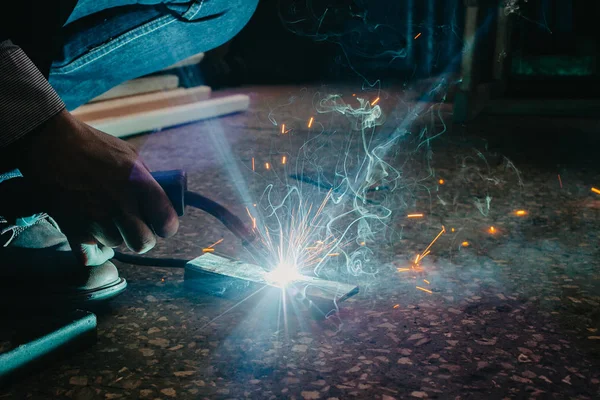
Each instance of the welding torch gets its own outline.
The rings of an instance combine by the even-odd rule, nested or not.
[[[212,200],[197,193],[188,190],[187,183],[187,175],[185,171],[181,170],[171,170],[169,171],[158,171],[150,173],[156,181],[162,188],[171,202],[178,216],[183,216],[185,211],[186,206],[196,208],[206,212],[214,217],[218,220],[239,239],[247,250],[256,258],[256,249],[252,246],[256,236],[252,230],[248,229],[242,220],[222,205]],[[127,254],[115,251],[115,259],[122,262],[132,264],[149,266],[164,267],[183,268],[189,260],[168,258],[153,258]]]

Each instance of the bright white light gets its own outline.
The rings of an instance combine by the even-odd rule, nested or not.
[[[298,272],[296,267],[291,265],[281,264],[272,271],[268,272],[265,276],[266,279],[270,284],[281,287],[285,287],[285,286],[293,281],[301,279],[302,275]]]

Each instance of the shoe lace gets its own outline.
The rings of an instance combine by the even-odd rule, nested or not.
[[[11,235],[8,239],[4,244],[3,247],[7,247],[17,236],[25,230],[27,229],[27,227],[21,226],[14,226],[14,225],[4,229],[0,232],[0,235],[3,235],[11,231]]]
[[[48,214],[43,213],[36,216],[35,220],[30,223],[26,223],[22,225],[9,225],[5,228],[0,231],[0,237],[10,232],[12,234],[3,245],[3,247],[6,247],[16,238],[23,232],[31,226],[34,225],[47,218],[52,225],[54,225],[58,230],[58,226],[54,220],[47,215]],[[0,224],[8,224],[8,222],[5,218],[0,216]]]

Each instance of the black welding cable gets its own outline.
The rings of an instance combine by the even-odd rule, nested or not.
[[[253,241],[255,237],[254,233],[248,229],[241,219],[232,213],[222,205],[197,193],[186,191],[185,194],[185,205],[200,209],[210,214],[216,218],[237,237],[245,244],[247,244]]]
[[[166,258],[159,258],[139,256],[140,255],[125,254],[119,251],[115,251],[114,259],[124,263],[141,266],[147,266],[165,268],[178,268],[183,269],[189,260],[184,259]]]

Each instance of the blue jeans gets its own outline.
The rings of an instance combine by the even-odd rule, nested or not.
[[[210,50],[228,41],[246,25],[255,10],[258,0],[79,0],[65,27],[65,41],[60,59],[54,60],[48,79],[67,106],[71,110],[125,81],[158,71],[195,54]]]
[[[64,101],[68,109],[72,110],[125,81],[158,71],[198,53],[208,51],[228,41],[244,27],[256,9],[258,0],[79,0],[63,29],[64,39],[61,55],[53,62],[50,70],[49,81]],[[0,174],[0,182],[21,175],[17,170]]]

